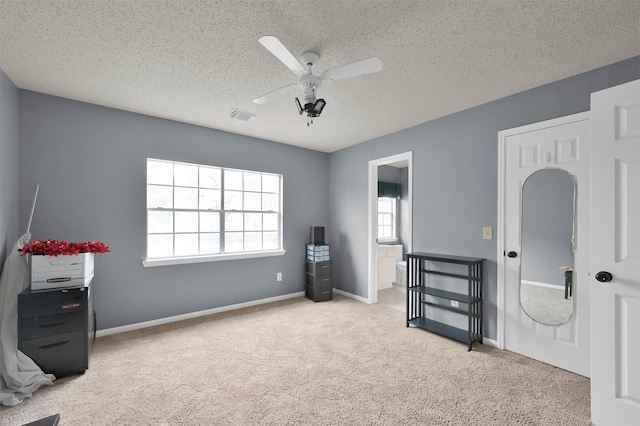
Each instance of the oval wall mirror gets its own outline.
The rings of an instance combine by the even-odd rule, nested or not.
[[[526,179],[522,187],[521,257],[520,302],[522,308],[529,317],[542,324],[551,326],[565,323],[571,318],[574,307],[573,266],[574,223],[575,213],[575,181],[569,173],[561,169],[547,168],[535,172]]]

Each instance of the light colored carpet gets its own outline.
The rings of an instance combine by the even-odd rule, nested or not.
[[[369,305],[336,295],[334,300],[318,303],[300,298],[233,311],[97,339],[89,369],[84,375],[60,379],[16,407],[0,407],[0,425],[18,425],[56,413],[61,413],[60,425],[460,425],[589,425],[589,379],[509,352],[478,344],[469,353],[464,345],[413,327],[406,329],[404,313],[381,305]]]
[[[378,290],[378,304],[383,305],[406,313],[406,288],[395,284],[390,288],[385,289],[381,290]]]

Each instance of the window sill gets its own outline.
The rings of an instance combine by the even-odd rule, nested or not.
[[[250,252],[223,254],[214,255],[168,258],[146,259],[141,261],[144,267],[150,267],[174,265],[185,264],[211,262],[256,258],[278,256],[284,255],[287,250],[273,250],[271,251]]]
[[[377,241],[379,243],[394,243],[398,242],[398,238],[378,238]]]

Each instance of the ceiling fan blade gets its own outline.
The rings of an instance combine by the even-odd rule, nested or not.
[[[296,74],[301,75],[306,74],[307,70],[275,36],[264,36],[259,39],[260,43],[271,52],[271,53]]]
[[[331,92],[330,92],[324,87],[319,87],[316,92],[318,98],[323,98],[326,102],[326,107],[332,110],[337,111],[342,111],[342,106]]]
[[[333,81],[378,72],[382,69],[382,61],[377,57],[373,57],[327,70],[322,73],[321,78],[325,80]]]
[[[271,92],[255,99],[252,101],[257,104],[264,104],[272,99],[285,94],[292,92],[294,89],[300,85],[298,83],[294,83]]]

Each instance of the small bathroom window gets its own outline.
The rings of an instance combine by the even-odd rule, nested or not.
[[[396,198],[390,198],[380,197],[378,200],[378,233],[377,238],[379,242],[384,241],[394,241],[397,239],[396,228]]]

